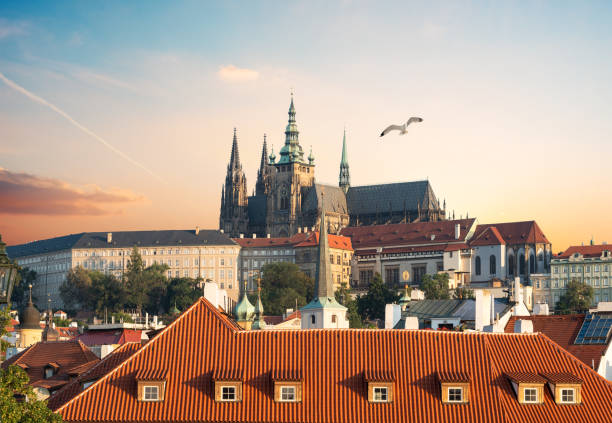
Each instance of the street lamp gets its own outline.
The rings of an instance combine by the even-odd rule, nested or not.
[[[9,259],[5,248],[6,244],[3,241],[0,234],[0,308],[4,309],[8,308],[13,287],[17,272],[17,265]]]

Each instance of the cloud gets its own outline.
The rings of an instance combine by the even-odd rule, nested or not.
[[[11,22],[3,18],[0,18],[0,40],[9,37],[19,35],[23,35],[27,33],[27,29],[28,25],[26,22],[20,21],[15,22]]]
[[[217,74],[221,80],[228,82],[240,82],[251,81],[255,80],[259,78],[259,72],[251,69],[239,68],[233,65],[228,65],[226,66],[221,66]]]
[[[0,214],[60,216],[73,215],[82,215],[97,216],[121,213],[117,206],[129,203],[142,202],[144,197],[127,190],[115,189],[103,189],[95,185],[82,188],[75,187],[60,180],[42,177],[25,173],[15,173],[0,167]]]

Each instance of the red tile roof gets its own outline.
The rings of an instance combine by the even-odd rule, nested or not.
[[[506,376],[511,380],[517,383],[546,383],[547,379],[543,376],[537,373],[521,372],[505,372],[505,376]]]
[[[421,222],[405,224],[401,223],[397,224],[351,227],[346,227],[341,230],[341,235],[350,237],[355,250],[374,247],[395,246],[402,246],[432,244],[460,243],[464,242],[470,230],[472,229],[475,219],[463,219],[459,220],[451,220],[435,222]],[[460,234],[459,239],[455,239],[455,224],[460,224]]]
[[[580,384],[584,381],[579,377],[576,376],[569,373],[562,372],[562,373],[547,372],[542,374],[547,380],[553,383]]]
[[[73,374],[77,371],[84,372],[92,366],[99,362],[99,358],[83,344],[77,341],[56,341],[52,342],[40,342],[35,344],[1,364],[3,369],[10,365],[17,365],[25,369],[30,379],[30,385],[42,380],[50,380],[45,378],[45,367],[50,366],[56,368],[55,373],[52,379],[66,383]]]
[[[55,329],[57,330],[62,338],[72,339],[76,338],[79,334],[79,332],[78,328],[74,327],[56,327]]]
[[[117,348],[103,359],[88,370],[80,375],[79,377],[75,378],[60,390],[53,394],[48,400],[47,406],[54,411],[84,390],[83,383],[97,380],[109,372],[120,364],[141,348],[141,343],[126,343]]]
[[[607,346],[605,345],[583,344],[574,345],[574,341],[583,323],[585,317],[584,313],[574,315],[557,315],[545,316],[541,315],[527,316],[512,316],[505,327],[505,333],[513,333],[516,320],[531,320],[533,323],[533,328],[534,332],[542,332],[560,346],[576,357],[588,366],[597,369],[602,356]]]
[[[239,331],[203,297],[139,351],[58,410],[66,421],[150,422],[158,421],[202,422],[207,421],[258,422],[424,422],[481,421],[506,423],[515,422],[608,422],[612,405],[612,385],[542,334],[504,334],[398,330],[365,330],[361,329],[278,331]],[[504,372],[568,372],[582,379],[582,404],[578,406],[557,405],[547,388],[543,405],[520,405]],[[159,403],[137,401],[135,373],[146,368],[169,370],[164,401]],[[290,404],[273,402],[273,382],[269,375],[277,369],[301,370],[302,374],[302,402]],[[470,400],[468,404],[442,404],[438,372],[468,374],[470,381]],[[212,380],[215,374],[237,368],[243,380],[242,401],[234,403],[215,403]],[[363,375],[366,370],[391,373],[395,376],[393,402],[385,404],[369,404]]]
[[[475,246],[503,245],[507,244],[506,243],[503,238],[496,226],[489,226],[479,232],[478,233],[478,229],[475,234],[470,241],[470,245]]]
[[[442,382],[459,382],[466,383],[470,381],[470,377],[468,373],[464,372],[449,372],[441,371],[437,373],[438,379]]]
[[[108,345],[123,344],[127,342],[141,342],[142,330],[130,329],[111,329],[107,330],[91,330],[84,333],[77,338],[86,345],[89,346]]]
[[[612,245],[602,244],[604,245],[597,245],[575,246],[571,246],[563,252],[554,258],[567,258],[571,257],[574,253],[579,253],[586,258],[594,258],[601,257],[603,251],[609,251],[612,253]]]
[[[535,221],[524,221],[522,222],[512,222],[488,224],[478,225],[472,238],[474,240],[478,240],[488,228],[495,227],[506,244],[510,244],[541,243],[550,244],[543,232]],[[493,236],[491,232],[489,232],[489,237]],[[484,245],[492,245],[490,244],[481,244]]]

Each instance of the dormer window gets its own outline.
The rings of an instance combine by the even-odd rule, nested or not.
[[[271,374],[271,378],[274,384],[274,400],[277,402],[301,402],[302,398],[302,373],[298,370],[274,370]]]
[[[137,396],[139,401],[154,402],[159,402],[164,401],[165,393],[167,372],[165,370],[151,369],[140,369],[137,373],[135,377],[137,384]],[[95,381],[91,381],[83,384],[85,389]]]
[[[368,401],[372,403],[391,403],[393,400],[393,387],[394,377],[392,373],[382,370],[366,370],[364,373],[364,379],[368,386]]]
[[[439,372],[437,375],[441,385],[442,401],[443,403],[456,404],[464,404],[469,402],[470,386],[470,378],[467,373],[457,372]]]
[[[216,371],[213,375],[214,387],[215,401],[220,402],[240,402],[242,399],[242,380],[243,382],[242,372],[237,370],[227,371],[222,370],[220,371]]]
[[[521,372],[511,372],[505,374],[508,378],[520,404],[539,404],[543,402],[544,398],[544,386],[546,382],[546,379],[537,373]]]
[[[54,369],[53,368],[48,366],[48,367],[45,368],[45,378],[47,379],[52,377],[54,373]]]
[[[581,404],[581,390],[582,380],[577,376],[567,373],[542,373],[542,375],[547,381],[552,394],[557,404]]]

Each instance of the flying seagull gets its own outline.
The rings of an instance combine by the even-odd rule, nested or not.
[[[407,133],[407,126],[414,122],[422,122],[423,120],[422,118],[418,117],[411,117],[405,124],[401,125],[391,125],[386,128],[380,135],[380,137],[382,137],[390,132],[394,130],[396,130],[400,131],[400,135],[403,135]]]

